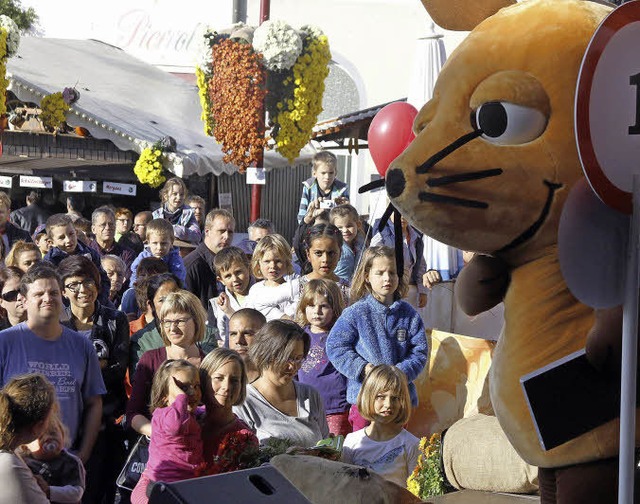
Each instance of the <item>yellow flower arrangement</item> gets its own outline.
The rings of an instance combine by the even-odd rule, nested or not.
[[[151,147],[143,149],[134,167],[134,172],[140,182],[148,185],[154,188],[158,187],[167,180],[163,173],[163,152],[158,142],[157,143]]]
[[[5,28],[0,28],[0,116],[5,115],[7,111],[6,106],[6,90],[9,82],[6,76],[7,48],[7,38],[8,34]]]
[[[64,101],[62,92],[57,92],[48,95],[43,98],[40,105],[41,112],[39,117],[44,127],[49,131],[55,132],[66,120],[66,114],[69,110],[69,105]]]
[[[293,96],[284,99],[275,105],[280,112],[273,119],[274,128],[272,133],[276,146],[276,150],[291,162],[299,155],[300,151],[308,142],[311,136],[312,130],[322,109],[322,99],[325,87],[324,81],[329,72],[328,65],[331,59],[328,40],[325,35],[310,31],[305,38],[302,52],[292,69],[292,75],[287,76],[283,81],[285,88],[293,84]]]
[[[200,66],[196,66],[195,74],[199,93],[201,108],[202,106],[201,120],[203,121],[205,134],[209,136],[213,136],[213,123],[211,111],[211,106],[209,90],[209,83],[211,78]]]
[[[429,439],[422,437],[419,445],[420,453],[418,458],[418,462],[412,473],[407,480],[407,489],[413,494],[423,500],[431,496],[443,495],[446,491],[445,481],[440,462],[440,457],[441,439],[440,434],[434,433]]]

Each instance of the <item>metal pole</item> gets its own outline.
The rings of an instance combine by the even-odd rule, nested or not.
[[[232,23],[236,23],[241,22],[246,23],[247,15],[247,5],[246,0],[233,0],[233,6]]]
[[[251,198],[251,204],[250,221],[253,222],[260,217],[260,211],[262,190],[262,186],[257,184],[252,185]],[[270,0],[260,0],[260,24],[269,19],[270,13]],[[259,134],[264,135],[265,126],[264,122],[265,116],[264,106],[261,111],[258,112],[260,117]],[[264,167],[264,148],[258,155],[257,167]]]
[[[625,299],[623,313],[621,392],[619,468],[619,488],[618,504],[632,504],[634,500],[634,479],[636,404],[636,392],[638,317],[638,307],[640,279],[639,257],[640,247],[640,174],[633,174],[633,206],[627,262],[627,267],[625,283]]]

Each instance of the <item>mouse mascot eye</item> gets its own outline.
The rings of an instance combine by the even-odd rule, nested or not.
[[[499,145],[515,145],[527,143],[539,137],[544,131],[547,125],[547,117],[539,110],[507,102],[494,101],[482,104],[472,115],[471,122],[474,129],[480,129],[483,133],[482,138],[491,143]]]

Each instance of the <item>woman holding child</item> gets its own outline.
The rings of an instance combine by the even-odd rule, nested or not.
[[[130,426],[141,434],[151,436],[151,418],[148,408],[151,391],[153,376],[162,363],[168,359],[183,359],[198,367],[206,354],[200,345],[204,337],[206,324],[206,313],[199,300],[195,295],[184,290],[178,290],[167,295],[159,312],[160,327],[164,346],[144,353],[137,365],[135,374],[132,381],[132,393],[127,408],[126,415]]]

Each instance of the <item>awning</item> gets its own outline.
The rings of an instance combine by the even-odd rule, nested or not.
[[[23,37],[17,55],[9,59],[7,65],[8,88],[22,101],[38,103],[48,94],[61,91],[66,87],[74,87],[80,92],[80,98],[67,115],[69,124],[86,128],[95,138],[111,140],[120,150],[139,152],[167,135],[173,137],[177,143],[177,152],[167,155],[170,165],[166,167],[178,176],[235,173],[238,168],[222,161],[223,154],[220,145],[204,134],[199,98],[196,86],[133,57],[118,48],[98,41]],[[288,166],[288,160],[269,150],[265,155],[265,168]],[[306,157],[314,153],[307,147]]]
[[[350,152],[353,149],[367,148],[369,146],[357,143],[360,140],[366,141],[368,138],[368,130],[372,120],[379,111],[388,104],[398,102],[407,102],[406,98],[397,100],[347,114],[343,115],[317,123],[313,128],[312,139],[317,142],[334,142],[339,146],[336,148],[348,148]]]

